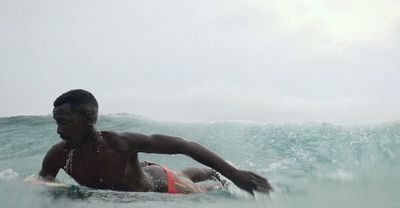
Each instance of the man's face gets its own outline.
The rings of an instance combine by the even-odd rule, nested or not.
[[[73,148],[77,146],[86,134],[88,131],[88,124],[83,117],[83,116],[78,113],[71,110],[71,105],[67,103],[53,108],[53,117],[57,123],[57,133],[60,135],[61,139],[66,141],[68,146]]]

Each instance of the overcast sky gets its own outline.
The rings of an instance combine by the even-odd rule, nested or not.
[[[126,0],[99,0],[95,1],[75,0],[64,1],[44,0],[0,0],[0,116],[25,115],[46,115],[51,113],[53,100],[60,94],[70,89],[81,88],[91,91],[98,98],[101,114],[128,113],[155,119],[171,121],[208,121],[247,120],[265,122],[287,122],[324,121],[342,124],[354,124],[400,120],[400,1],[396,0],[233,0],[150,0],[146,1]]]

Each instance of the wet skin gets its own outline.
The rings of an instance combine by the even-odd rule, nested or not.
[[[54,108],[53,116],[57,123],[57,132],[63,140],[52,148],[46,156],[43,165],[40,175],[46,177],[54,177],[60,168],[82,185],[94,188],[107,189],[126,191],[157,191],[164,192],[167,190],[166,175],[162,168],[158,166],[151,166],[142,168],[138,158],[137,152],[129,151],[127,142],[123,135],[120,135],[113,132],[95,132],[87,125],[87,121],[78,114],[72,113],[69,104]],[[145,135],[133,135],[137,138]]]
[[[50,151],[54,157],[50,164],[54,166],[53,171],[57,171],[55,167],[61,168],[77,182],[82,185],[94,188],[118,190],[123,191],[154,191],[165,192],[167,189],[166,176],[162,168],[158,166],[151,166],[142,168],[137,153],[129,154],[126,148],[127,144],[121,138],[122,136],[112,132],[101,132],[102,139],[97,141],[93,146],[79,147],[73,149],[67,148],[67,142],[63,141],[55,145]],[[52,169],[43,168],[39,175],[43,176],[54,175],[54,173],[49,172],[46,174],[45,170],[50,170]]]
[[[96,116],[88,112],[83,113],[71,109],[70,104],[64,104],[54,108],[53,112],[53,116],[57,123],[57,132],[63,140],[51,148],[46,155],[43,161],[42,168],[38,175],[48,180],[54,180],[59,170],[63,169],[75,180],[82,185],[94,188],[118,190],[123,191],[148,191],[167,192],[167,186],[166,174],[161,167],[157,166],[142,167],[138,157],[138,152],[150,153],[173,154],[184,154],[207,166],[212,168],[219,172],[231,180],[239,187],[251,193],[258,191],[268,193],[272,188],[266,179],[251,172],[236,169],[227,163],[211,151],[196,143],[184,140],[180,138],[163,135],[153,135],[149,136],[141,134],[129,133],[117,133],[109,131],[103,131],[99,132],[95,130],[94,125],[96,121]]]

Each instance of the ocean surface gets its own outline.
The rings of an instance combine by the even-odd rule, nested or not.
[[[50,116],[21,116],[0,118],[0,208],[37,208],[60,207],[111,208],[122,207],[174,207],[196,208],[211,207],[231,208],[240,207],[302,208],[328,208],[332,207],[371,208],[400,208],[400,121],[367,125],[344,126],[327,123],[316,123],[312,122],[281,124],[269,124],[250,122],[179,123],[155,121],[138,116],[126,115],[104,115],[99,117],[98,130],[128,131],[149,134],[165,134],[177,136],[200,143],[216,152],[222,157],[238,168],[250,170],[268,178],[276,190],[269,195],[258,194],[254,198],[232,185],[227,189],[208,193],[181,195],[150,193],[121,192],[89,189],[84,187],[66,190],[59,190],[47,187],[27,184],[23,182],[24,178],[39,171],[43,157],[49,148],[60,140],[56,132],[56,125]],[[191,166],[202,166],[190,158],[180,155],[166,155],[140,154],[140,160],[150,160],[165,164],[176,170]],[[77,184],[61,170],[58,176],[64,183]]]

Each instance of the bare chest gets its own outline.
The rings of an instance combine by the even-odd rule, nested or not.
[[[126,184],[126,171],[129,161],[129,157],[121,153],[111,150],[107,149],[103,150],[90,150],[82,151],[72,150],[68,153],[64,170],[75,180],[80,184],[90,187],[95,188],[123,189],[124,184]]]

